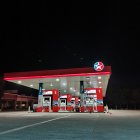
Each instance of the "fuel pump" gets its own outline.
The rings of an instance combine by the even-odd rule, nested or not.
[[[79,109],[79,100],[77,96],[73,97],[71,99],[71,109],[73,112],[77,112],[75,111],[80,112],[78,111]],[[77,109],[77,110],[76,111],[76,109]]]
[[[43,101],[42,102],[44,111],[47,112],[58,112],[58,90],[44,90],[43,93]]]
[[[97,98],[96,89],[94,88],[87,88],[86,87],[84,96],[85,104],[85,111],[88,112],[97,112]]]
[[[92,112],[90,111],[95,112],[104,112],[103,100],[102,89],[103,88],[86,88],[85,91],[84,95],[85,105],[85,111],[90,112],[88,111]]]
[[[75,111],[76,102],[75,104],[75,98],[73,98],[75,97],[71,98],[71,109],[74,113]]]
[[[71,111],[71,95],[69,94],[62,94],[61,96],[60,94],[59,101],[59,107],[60,107],[59,111],[61,112],[62,110],[62,112],[65,111],[63,112],[67,111]]]
[[[52,98],[53,92],[51,91],[43,90],[43,99],[42,104],[44,113],[45,112],[51,112],[52,110]]]
[[[67,95],[60,95],[60,100],[58,101],[60,101],[59,105],[60,107],[60,111],[66,111],[67,99]]]

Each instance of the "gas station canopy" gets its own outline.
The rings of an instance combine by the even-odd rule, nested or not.
[[[103,97],[105,96],[109,78],[110,78],[111,72],[111,67],[106,65],[102,71],[97,71],[91,67],[87,68],[77,68],[67,69],[49,70],[35,71],[23,72],[5,73],[4,76],[4,80],[18,84],[32,88],[37,89],[39,88],[39,83],[43,83],[43,89],[47,90],[58,89],[59,89],[61,94],[69,93],[76,96],[80,96],[80,81],[84,81],[84,88],[102,88],[103,92]]]

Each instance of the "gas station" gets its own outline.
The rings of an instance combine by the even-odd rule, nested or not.
[[[108,83],[111,73],[111,66],[106,66],[101,62],[97,62],[92,66],[94,67],[82,68],[61,69],[55,70],[47,70],[35,71],[21,72],[5,73],[4,76],[4,80],[25,86],[36,89],[38,89],[38,103],[36,106],[36,112],[104,112],[104,108],[103,97],[105,97]]]

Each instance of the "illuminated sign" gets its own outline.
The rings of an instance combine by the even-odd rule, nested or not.
[[[67,95],[63,95],[61,96],[59,97],[61,98],[67,98]]]
[[[96,90],[85,90],[86,95],[88,93],[96,93]]]
[[[52,91],[45,91],[44,90],[43,95],[49,95],[53,94]]]
[[[94,69],[97,71],[102,71],[104,67],[104,64],[101,62],[96,62],[94,65]]]

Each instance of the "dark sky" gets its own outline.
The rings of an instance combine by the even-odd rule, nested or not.
[[[132,3],[131,4],[111,3],[105,3],[82,5],[69,6],[69,4],[64,6],[63,5],[55,7],[54,5],[50,5],[43,1],[28,3],[21,1],[18,3],[12,1],[11,3],[5,3],[2,18],[2,39],[4,43],[1,47],[0,63],[1,65],[0,73],[1,75],[5,72],[26,71],[31,70],[54,69],[64,68],[81,67],[90,67],[95,61],[102,61],[106,65],[110,65],[112,68],[112,72],[110,84],[125,87],[133,87],[140,88],[140,79],[139,42],[139,34],[140,30],[139,13],[140,5]]]

